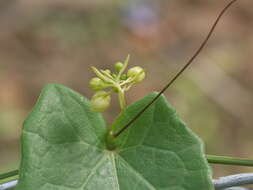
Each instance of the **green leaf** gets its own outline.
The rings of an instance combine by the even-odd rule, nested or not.
[[[34,109],[24,124],[22,139],[22,158],[20,170],[20,179],[16,190],[138,190],[213,190],[210,171],[204,156],[202,144],[200,140],[183,124],[166,100],[163,96],[135,122],[130,128],[117,138],[116,142],[117,148],[112,151],[106,150],[105,137],[107,131],[105,123],[99,113],[90,112],[89,101],[79,94],[68,88],[61,85],[50,84],[43,91]],[[119,117],[113,126],[116,132],[145,105],[157,94],[153,93],[129,106]]]

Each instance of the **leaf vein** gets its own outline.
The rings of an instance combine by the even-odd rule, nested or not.
[[[146,179],[145,179],[143,175],[142,175],[137,171],[136,170],[136,169],[127,162],[122,156],[118,155],[119,159],[128,167],[126,168],[130,168],[132,171],[133,172],[137,175],[135,176],[139,176],[137,177],[146,184],[150,189],[151,190],[156,190],[156,188]]]
[[[105,155],[103,156],[102,156],[100,160],[97,160],[99,161],[95,164],[93,168],[88,175],[85,181],[84,182],[84,183],[81,188],[82,189],[86,188],[85,187],[88,183],[90,179],[93,175],[98,167],[102,164],[107,156]]]

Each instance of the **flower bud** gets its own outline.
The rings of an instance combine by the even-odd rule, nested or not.
[[[127,79],[127,75],[126,74],[122,74],[120,78],[122,80],[126,80]]]
[[[99,91],[95,93],[91,99],[91,110],[95,112],[102,112],[104,111],[109,107],[111,99],[110,95],[105,91]]]
[[[135,67],[134,67],[128,70],[127,75],[127,77],[130,77],[134,79],[134,82],[141,82],[145,77],[145,73],[143,69],[141,67],[137,66]]]
[[[114,65],[114,67],[115,71],[119,73],[122,69],[124,65],[122,64],[124,63],[118,62]]]
[[[98,91],[96,90],[100,90],[104,88],[105,88],[105,84],[100,78],[96,77],[95,77],[91,79],[89,83],[90,88],[93,90]]]

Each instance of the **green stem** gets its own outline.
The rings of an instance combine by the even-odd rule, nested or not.
[[[126,105],[126,102],[124,92],[122,89],[119,89],[118,92],[119,103],[120,105],[121,111],[125,109]]]
[[[113,134],[114,128],[115,125],[113,124],[109,127],[106,137],[106,141],[107,149],[112,150],[114,150],[116,147],[115,142],[115,138]],[[117,90],[119,102],[121,110],[121,112],[126,108],[126,104],[124,90],[119,86],[117,86]]]
[[[115,138],[112,134],[112,131],[110,130],[108,130],[108,132],[106,136],[106,145],[108,150],[114,150],[116,147],[115,142]]]
[[[130,57],[130,55],[128,55],[125,60],[123,64],[123,68],[121,70],[118,74],[116,80],[117,81],[121,80],[120,79],[121,74],[122,75],[126,68],[127,68]]]
[[[18,179],[19,175],[18,177],[18,172],[20,171],[16,170],[13,170],[15,171],[11,171],[3,174],[0,174],[0,184],[6,183],[10,181]]]
[[[11,171],[3,174],[0,174],[0,180],[3,179],[8,178],[13,176],[18,175],[19,170],[18,172],[18,170],[13,170],[15,171]]]
[[[19,176],[18,175],[14,175],[14,176],[3,179],[0,180],[0,184],[3,184],[14,180],[18,180]]]
[[[207,160],[209,163],[216,164],[231,165],[244,166],[248,166],[253,167],[253,160],[240,158],[234,157],[221,156],[211,155],[206,155]]]

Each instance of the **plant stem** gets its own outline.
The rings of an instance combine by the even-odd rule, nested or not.
[[[125,109],[126,105],[125,97],[124,92],[121,88],[119,88],[118,93],[119,102],[121,110],[121,111]]]
[[[18,170],[13,170],[15,171],[11,171],[3,174],[0,174],[0,180],[3,179],[8,178],[13,176],[18,175],[19,170],[18,172]]]
[[[119,81],[120,80],[120,76],[122,75],[126,68],[127,68],[130,57],[130,55],[128,55],[125,60],[123,64],[123,68],[121,70],[118,74],[116,80]]]
[[[210,155],[206,155],[207,160],[209,163],[216,164],[231,165],[244,166],[248,166],[253,167],[253,160],[241,158],[232,157],[222,156]]]
[[[13,170],[15,171],[11,171],[3,174],[0,174],[0,187],[1,185],[1,184],[12,181],[18,179],[19,175],[18,177],[18,173],[19,171],[17,170]],[[1,186],[0,188],[1,190]]]
[[[108,130],[108,132],[106,136],[106,145],[108,150],[114,150],[116,147],[115,143],[115,139],[111,132],[111,130]]]

